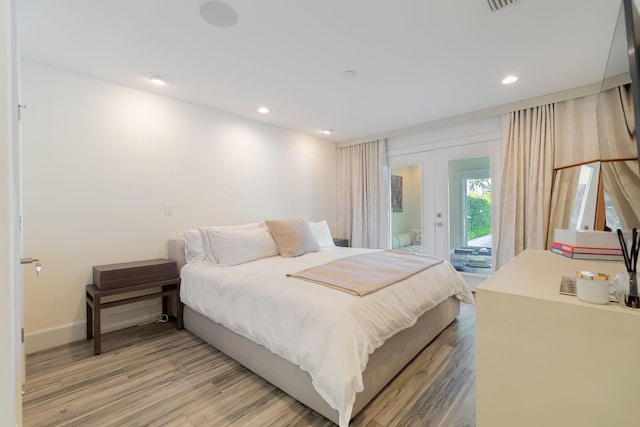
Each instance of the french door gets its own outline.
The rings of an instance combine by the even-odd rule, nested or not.
[[[425,254],[435,255],[449,260],[473,289],[493,272],[493,244],[496,225],[500,178],[500,141],[496,140],[414,153],[389,158],[391,174],[392,196],[391,222],[392,246],[400,245],[401,250],[419,250]]]

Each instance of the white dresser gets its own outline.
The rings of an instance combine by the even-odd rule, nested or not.
[[[477,389],[477,427],[558,427],[603,427],[640,426],[640,311],[627,310],[615,303],[597,305],[581,302],[577,297],[558,294],[561,277],[582,270],[602,272],[613,276],[626,270],[622,262],[573,260],[546,251],[526,250],[477,288]]]

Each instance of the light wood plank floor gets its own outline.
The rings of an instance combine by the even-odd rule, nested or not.
[[[156,323],[103,334],[102,355],[93,356],[92,342],[82,341],[27,356],[27,381],[23,398],[23,426],[287,426],[335,426],[331,422],[288,396],[187,331],[177,331],[174,324]],[[351,422],[351,426],[425,426],[442,427],[475,426],[475,307],[463,304],[458,319],[444,331],[425,349]]]

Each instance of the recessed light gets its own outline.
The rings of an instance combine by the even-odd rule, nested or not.
[[[262,106],[263,107],[259,107],[257,111],[262,114],[266,114],[270,111],[268,107]]]
[[[517,81],[518,79],[518,77],[514,75],[509,75],[502,80],[502,83],[506,85],[511,84]]]
[[[328,135],[332,134],[333,131],[329,129],[324,129],[320,131],[322,133],[326,135]]]
[[[167,80],[165,77],[158,75],[151,75],[149,78],[150,81],[155,84],[159,86],[163,86],[167,84]]]

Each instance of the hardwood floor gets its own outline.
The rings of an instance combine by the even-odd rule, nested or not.
[[[27,381],[23,398],[23,420],[24,426],[329,426],[334,424],[290,397],[187,331],[177,331],[174,324],[155,323],[103,334],[103,354],[94,357],[92,341],[78,342],[27,356]],[[417,426],[450,427],[475,426],[475,307],[462,304],[459,317],[425,349],[351,422],[350,426]]]

